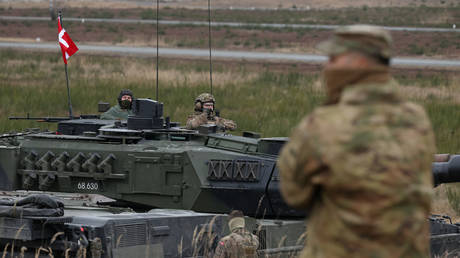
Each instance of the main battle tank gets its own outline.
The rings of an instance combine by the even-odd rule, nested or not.
[[[86,119],[72,119],[60,121],[55,132],[31,132],[1,136],[4,142],[0,146],[0,191],[27,190],[10,194],[11,203],[36,191],[103,195],[112,199],[102,206],[86,199],[80,200],[77,195],[61,196],[65,205],[64,216],[46,217],[29,213],[0,218],[0,244],[5,252],[46,255],[52,254],[56,257],[86,256],[91,257],[186,257],[209,256],[215,247],[216,240],[228,233],[225,214],[234,209],[242,210],[247,216],[249,227],[261,240],[259,255],[264,256],[290,257],[301,249],[305,236],[304,212],[294,210],[286,205],[279,192],[279,175],[276,165],[277,154],[288,138],[259,138],[257,134],[248,132],[239,137],[219,132],[215,125],[202,126],[197,130],[186,130],[163,116],[163,104],[149,99],[135,99],[133,103],[134,116],[130,116],[126,121],[101,120],[91,116]],[[448,222],[446,217],[439,216],[430,218],[432,226],[432,253],[436,256],[445,252],[454,253],[460,240],[460,226]],[[449,161],[433,163],[435,182],[440,183],[458,181],[457,156],[453,156]],[[135,212],[126,206],[142,212]]]

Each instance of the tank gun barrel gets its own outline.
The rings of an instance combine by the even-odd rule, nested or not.
[[[9,117],[9,120],[31,120],[39,122],[50,122],[50,123],[63,121],[67,120],[71,120],[70,119],[69,117],[28,117],[30,116],[24,117],[20,117],[13,116]]]
[[[432,170],[434,182],[435,187],[441,184],[446,183],[451,183],[460,182],[460,155],[437,155],[435,158],[435,162],[432,163]]]
[[[97,115],[84,115],[71,117],[48,117],[50,116],[44,117],[37,117],[29,116],[29,114],[28,113],[26,117],[23,117],[11,116],[7,119],[12,120],[31,120],[39,122],[43,122],[56,123],[62,121],[77,119],[96,119],[100,117]]]

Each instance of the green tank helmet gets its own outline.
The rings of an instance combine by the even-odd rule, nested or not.
[[[208,93],[203,93],[196,97],[195,102],[195,111],[203,112],[203,104],[207,102],[212,102],[215,106],[215,99],[213,95]]]

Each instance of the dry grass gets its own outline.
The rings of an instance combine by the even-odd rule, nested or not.
[[[436,214],[446,215],[452,218],[452,222],[455,223],[459,223],[460,221],[460,210],[458,211],[454,210],[453,206],[450,204],[448,199],[447,194],[448,189],[452,189],[455,190],[455,188],[459,186],[458,185],[454,185],[450,184],[451,185],[441,185],[435,188],[434,191],[434,198],[432,204],[432,209],[431,213]]]
[[[130,60],[122,60],[113,67],[109,64],[104,65],[100,63],[95,63],[89,58],[81,58],[75,60],[82,69],[77,76],[87,79],[90,82],[96,79],[114,79],[126,84],[149,81],[154,82],[156,79],[155,64],[147,65],[139,63],[134,63]],[[162,83],[174,86],[184,85],[192,87],[209,84],[209,71],[184,71],[172,68],[161,69],[159,73],[159,77]],[[255,72],[243,73],[236,73],[233,71],[213,71],[213,85],[219,88],[231,83],[236,84],[240,84],[254,80],[259,75]],[[38,64],[40,72],[48,74],[55,69],[59,69],[54,61],[42,60]],[[8,59],[6,66],[9,67],[27,66],[30,61],[26,60],[14,60]],[[17,79],[22,78],[21,74],[11,75]],[[26,83],[25,85],[29,85],[34,88],[34,85]]]
[[[88,80],[88,86],[92,86],[91,81],[98,79],[113,79],[119,81],[124,84],[129,84],[149,81],[154,82],[156,79],[156,69],[154,64],[148,65],[133,62],[129,60],[122,60],[114,66],[107,64],[95,63],[90,58],[80,57],[79,59],[75,59],[74,63],[77,63],[83,69],[78,73],[78,77]],[[205,85],[209,83],[209,71],[184,71],[172,68],[161,69],[159,73],[159,77],[162,83],[173,86],[184,86],[195,87],[199,85]],[[227,84],[232,83],[237,85],[249,82],[257,78],[258,76],[257,72],[239,73],[232,71],[213,71],[213,85],[218,88],[223,87]],[[50,74],[54,69],[60,69],[60,67],[56,67],[56,63],[45,59],[38,63],[40,73]],[[6,67],[14,68],[15,67],[27,66],[30,62],[29,60],[20,60],[8,59],[6,62]],[[23,76],[19,74],[11,74],[9,78],[20,80]],[[35,85],[25,81],[20,85],[35,87]],[[93,87],[98,87],[94,83]]]
[[[441,84],[436,86],[424,87],[415,83],[410,85],[406,85],[399,87],[400,94],[408,98],[417,101],[426,101],[434,99],[441,101],[448,101],[453,104],[460,104],[460,75],[454,75],[450,81],[446,84]],[[324,94],[324,88],[320,79],[319,79],[313,84],[312,89],[313,91],[319,94]]]
[[[401,87],[401,91],[404,96],[407,96],[412,99],[419,100],[426,100],[434,98],[441,100],[447,100],[451,101],[456,104],[460,104],[460,91],[455,88],[442,86],[438,87],[429,87],[421,88],[417,86],[405,86]]]

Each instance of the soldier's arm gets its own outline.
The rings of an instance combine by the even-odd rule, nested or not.
[[[115,110],[115,106],[112,107],[107,111],[102,114],[101,113],[100,119],[107,120],[114,120],[117,118],[114,116]]]
[[[237,126],[237,124],[232,120],[222,118],[218,117],[216,117],[216,125],[217,125],[224,128],[226,130],[232,130],[230,131],[236,130]]]
[[[187,128],[190,129],[197,129],[200,125],[208,123],[207,114],[203,112],[204,113],[202,113],[198,115],[194,115],[190,116],[187,122]]]
[[[253,234],[252,237],[253,235],[253,242],[256,247],[257,250],[259,246],[259,240],[258,236],[257,236]]]
[[[218,243],[218,244],[215,251],[213,258],[226,258],[225,246],[225,242],[221,239]]]
[[[186,128],[189,129],[196,129],[201,125],[207,123],[207,114],[205,113],[203,113],[199,115],[190,115],[187,120],[186,124]]]
[[[294,131],[289,141],[282,150],[277,164],[280,171],[281,181],[280,187],[281,193],[287,203],[293,207],[297,208],[306,209],[310,207],[313,202],[313,198],[318,188],[325,179],[325,166],[322,162],[318,152],[314,145],[314,137],[309,136],[308,132],[311,127],[309,118],[303,120],[299,126]]]

